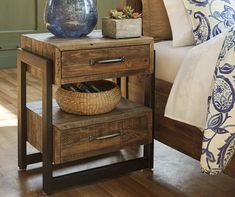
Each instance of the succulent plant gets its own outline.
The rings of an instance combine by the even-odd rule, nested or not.
[[[131,6],[125,6],[122,8],[123,7],[119,7],[115,9],[110,10],[110,18],[117,19],[132,19],[130,18],[134,19],[141,18],[142,16],[142,14],[137,13],[139,12],[134,12],[134,8],[133,10]]]
[[[110,17],[114,19],[123,19],[126,17],[124,16],[122,11],[119,11],[116,9],[112,10],[110,10]]]
[[[122,11],[124,15],[128,18],[131,18],[132,15],[134,11],[135,10],[130,7],[132,6],[126,6],[122,9],[124,10]]]
[[[131,18],[135,19],[143,17],[142,16],[142,14],[140,14],[137,12],[136,12],[132,14]]]

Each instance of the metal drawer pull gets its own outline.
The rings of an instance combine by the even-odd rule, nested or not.
[[[121,136],[121,132],[119,132],[117,133],[108,135],[94,138],[91,140],[103,140],[112,138],[116,137]]]
[[[125,57],[119,57],[121,58],[109,59],[91,59],[90,61],[90,65],[100,64],[115,63],[121,62],[125,62]]]

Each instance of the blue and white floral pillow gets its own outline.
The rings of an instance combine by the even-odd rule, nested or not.
[[[235,0],[183,0],[186,8],[188,11],[193,26],[193,30],[196,42],[196,44],[200,44],[221,33],[235,24]]]

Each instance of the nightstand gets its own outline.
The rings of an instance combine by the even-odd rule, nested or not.
[[[80,39],[66,39],[56,38],[50,33],[22,35],[21,40],[21,49],[18,49],[17,58],[18,80],[19,91],[18,92],[18,165],[21,170],[25,170],[27,166],[34,163],[43,162],[43,191],[49,195],[58,188],[84,183],[106,177],[110,176],[114,172],[125,173],[137,170],[153,167],[153,134],[154,128],[153,124],[154,98],[154,60],[153,39],[149,37],[145,37],[115,40],[116,39],[103,38],[100,31],[95,31],[88,36]],[[116,78],[120,86],[122,86],[120,78],[134,75],[144,75],[146,87],[152,87],[145,90],[145,106],[133,102],[128,99],[128,87],[126,91],[127,98],[123,98],[117,108],[110,113],[93,116],[78,116],[62,112],[52,97],[52,84],[59,86],[66,84],[104,79]],[[54,167],[89,158],[117,151],[133,145],[144,145],[143,156],[135,159],[65,175],[55,177],[53,174]],[[42,81],[42,101],[26,103],[26,73],[28,72]],[[33,154],[27,154],[26,142],[28,142],[40,152]]]

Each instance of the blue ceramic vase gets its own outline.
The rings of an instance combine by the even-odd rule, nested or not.
[[[48,30],[56,36],[66,38],[77,38],[85,36],[91,32],[95,27],[97,23],[97,13],[96,4],[95,0],[48,0],[45,12],[45,22]]]

